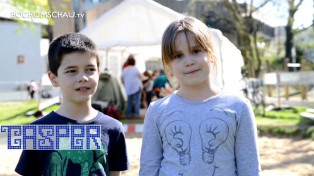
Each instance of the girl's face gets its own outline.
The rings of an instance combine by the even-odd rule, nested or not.
[[[170,63],[173,73],[180,85],[180,88],[193,88],[207,86],[208,88],[210,81],[210,60],[206,51],[199,45],[192,40],[188,41],[186,34],[182,32],[177,35],[175,42],[175,52],[174,58]]]

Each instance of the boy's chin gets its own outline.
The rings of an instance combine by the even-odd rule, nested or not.
[[[92,95],[84,97],[77,97],[74,99],[72,99],[72,102],[74,102],[78,104],[90,103],[91,101]]]

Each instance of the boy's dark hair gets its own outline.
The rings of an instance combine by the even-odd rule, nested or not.
[[[99,68],[99,56],[96,50],[96,47],[92,40],[87,37],[84,35],[77,33],[70,33],[61,36],[52,41],[50,44],[48,53],[49,69],[54,75],[58,76],[57,71],[61,63],[64,56],[64,55],[69,54],[76,52],[87,53],[91,56],[89,57],[95,57],[97,61],[97,65]]]

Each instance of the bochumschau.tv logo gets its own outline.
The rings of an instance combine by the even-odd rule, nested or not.
[[[64,12],[59,11],[55,12],[11,12],[11,17],[15,19],[27,19],[44,18],[83,18],[85,14],[81,13],[83,14],[72,12]]]
[[[100,150],[101,146],[101,125],[0,125],[0,136],[5,136],[6,141],[1,140],[2,145],[6,149],[12,150],[13,149],[36,150]]]

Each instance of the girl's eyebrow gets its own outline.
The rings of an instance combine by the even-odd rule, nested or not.
[[[90,64],[85,67],[95,67],[95,65],[91,64]]]

